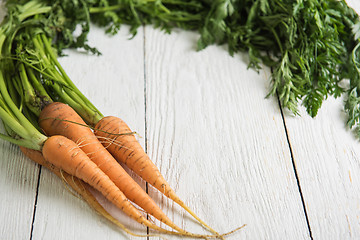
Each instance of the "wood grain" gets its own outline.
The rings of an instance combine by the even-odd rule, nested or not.
[[[28,159],[23,156],[17,146],[11,144],[7,142],[1,141],[0,144],[0,201],[1,208],[0,209],[0,238],[5,239],[29,239],[32,226],[33,212],[35,204],[36,191],[39,173],[39,167]]]
[[[265,99],[269,82],[269,70],[265,69],[259,73],[247,68],[248,58],[243,53],[230,58],[224,46],[212,46],[200,52],[195,51],[198,34],[176,30],[169,36],[150,26],[140,30],[134,39],[129,40],[128,29],[125,25],[116,37],[106,36],[102,30],[93,26],[90,35],[90,45],[97,46],[103,55],[99,57],[68,50],[69,57],[61,58],[62,64],[76,84],[104,114],[120,116],[136,131],[142,136],[139,140],[178,194],[200,217],[220,232],[226,232],[245,223],[247,227],[226,238],[230,240],[245,239],[309,239],[311,235],[315,239],[360,239],[360,152],[359,143],[344,127],[345,117],[342,108],[342,99],[326,101],[316,118],[312,119],[301,109],[302,117],[293,117],[285,111],[282,115],[276,98]],[[39,167],[23,157],[15,146],[2,141],[0,145],[0,220],[0,239],[30,239],[33,226],[32,239],[136,239],[124,234],[89,208],[84,202],[73,196],[59,179],[45,169],[41,170],[40,185],[37,193]],[[150,187],[150,193],[176,223],[190,231],[206,233],[202,228],[177,206]],[[108,210],[134,231],[145,233],[143,228],[113,208],[111,204],[99,198]],[[360,13],[360,1],[347,1],[356,11]],[[34,223],[32,227],[34,208],[37,194],[37,202]],[[174,236],[166,239],[179,239]],[[137,179],[144,188],[145,184]]]
[[[146,31],[146,75],[147,137],[149,154],[177,192],[203,219],[220,232],[226,232],[245,223],[249,226],[227,239],[305,239],[309,237],[302,205],[292,165],[282,120],[276,99],[264,99],[267,90],[268,70],[257,73],[252,70],[247,70],[247,60],[244,54],[231,58],[223,47],[210,47],[200,52],[193,51],[198,34],[181,31],[166,35],[147,26]],[[200,231],[188,218],[184,218],[184,213],[162,197],[158,197],[176,222],[191,231]]]
[[[124,119],[139,135],[144,136],[144,100],[143,77],[143,36],[141,31],[133,40],[129,41],[128,29],[125,25],[117,36],[111,37],[105,35],[103,30],[93,26],[89,39],[89,44],[95,46],[102,52],[103,56],[93,56],[88,54],[71,51],[66,52],[71,56],[61,58],[61,62],[68,74],[88,98],[106,115],[115,115]],[[34,226],[33,239],[135,239],[124,234],[106,220],[98,215],[81,200],[73,196],[59,179],[45,169],[41,177],[36,215]],[[125,225],[135,231],[140,229],[142,233],[146,233],[146,229],[127,217],[119,211],[114,210],[113,206],[100,197],[106,208],[122,221]],[[140,142],[145,142],[143,137]]]
[[[324,105],[315,119],[308,117],[303,110],[302,117],[294,118],[286,115],[286,126],[288,127],[289,137],[292,148],[301,187],[305,201],[312,233],[314,239],[360,239],[360,179],[359,177],[360,167],[359,160],[360,152],[359,143],[350,132],[346,130],[344,125],[345,117],[342,111],[343,101],[342,99],[335,100],[330,98]]]
[[[0,143],[0,221],[0,238],[13,239],[29,239],[32,225],[33,213],[35,202],[37,185],[39,174],[39,169],[37,165],[24,157],[16,146],[1,140]],[[4,2],[0,1],[0,20],[4,19],[5,13],[3,3]],[[5,132],[1,124],[0,131]]]
[[[360,239],[360,164],[359,159],[360,153],[359,142],[350,131],[345,128],[346,117],[343,108],[344,99],[337,99],[329,98],[323,105],[315,119],[310,118],[306,113],[305,109],[301,109],[301,117],[292,117],[288,114],[285,114],[287,129],[301,188],[303,194],[312,234],[315,239]],[[355,0],[347,0],[348,4],[360,13],[360,2]]]

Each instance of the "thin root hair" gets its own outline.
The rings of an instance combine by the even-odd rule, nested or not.
[[[52,119],[55,120],[62,121],[70,123],[75,124],[92,129],[94,131],[100,131],[107,134],[112,135],[118,136],[127,135],[136,135],[140,137],[142,137],[135,131],[134,131],[123,133],[116,133],[108,132],[104,130],[93,127],[86,124],[79,123],[74,121],[63,119],[52,117],[45,117],[47,118],[42,118],[38,120],[41,121]]]

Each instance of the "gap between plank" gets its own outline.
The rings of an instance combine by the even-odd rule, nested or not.
[[[33,239],[33,233],[35,218],[37,206],[38,198],[39,189],[41,173],[42,171],[42,167],[43,166],[39,165],[39,170],[37,182],[36,191],[35,200],[34,204],[32,220],[31,224],[30,239],[31,240]]]
[[[142,26],[143,30],[143,69],[144,75],[143,73],[144,83],[143,93],[144,95],[144,142],[145,140],[144,147],[145,152],[147,155],[147,87],[146,80],[147,82],[146,67],[146,40],[145,33],[146,33],[145,29],[145,25]],[[145,189],[147,194],[149,194],[149,186],[148,182],[145,182]],[[147,229],[147,234],[150,234],[150,230],[148,226]],[[149,214],[147,214],[147,220],[149,220]],[[147,240],[149,240],[149,236],[147,236]]]
[[[300,182],[297,170],[291,145],[285,118],[281,103],[277,92],[276,95],[278,102],[282,119],[288,145],[290,152],[291,159],[294,173],[296,180],[302,204],[303,209],[305,216],[306,221],[309,233],[310,240],[311,239],[313,239],[312,232],[308,216],[304,198],[302,191]]]

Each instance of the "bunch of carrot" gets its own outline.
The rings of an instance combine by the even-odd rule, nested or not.
[[[113,204],[139,223],[144,225],[161,233],[172,234],[196,238],[224,238],[225,234],[221,235],[200,219],[175,193],[157,168],[144,151],[127,125],[121,119],[112,116],[104,117],[101,113],[75,86],[59,63],[43,25],[39,19],[38,15],[50,11],[49,6],[44,6],[36,1],[30,1],[18,9],[21,14],[7,18],[0,28],[0,50],[2,58],[0,64],[0,117],[4,124],[7,134],[0,134],[1,138],[20,146],[25,155],[36,162],[48,168],[57,175],[62,178],[91,205],[104,216],[119,226],[124,227],[108,214],[99,204],[90,192],[84,187],[86,183],[98,191]],[[207,235],[191,233],[181,228],[171,221],[148,194],[134,181],[119,163],[123,163],[142,178],[170,199],[177,203],[196,219],[200,224],[210,231],[212,235]],[[169,226],[172,230],[167,230],[151,222],[132,204],[136,204],[148,214],[156,218],[161,222]]]

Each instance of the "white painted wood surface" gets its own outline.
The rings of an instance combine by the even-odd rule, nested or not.
[[[247,55],[228,56],[225,47],[213,46],[197,53],[194,49],[198,35],[192,32],[174,31],[170,36],[148,27],[141,29],[134,39],[128,41],[128,28],[124,27],[116,37],[107,37],[100,28],[93,27],[90,36],[90,44],[98,47],[103,54],[99,57],[68,51],[70,57],[61,58],[61,62],[73,80],[104,114],[120,116],[143,137],[139,140],[178,194],[202,219],[222,233],[247,223],[245,228],[227,238],[231,240],[244,239],[360,239],[360,145],[345,128],[341,99],[327,101],[315,119],[311,119],[303,112],[302,117],[292,117],[287,114],[282,115],[276,98],[264,99],[268,89],[269,70],[265,69],[258,74],[252,70],[247,70]],[[124,234],[89,208],[84,202],[72,195],[58,178],[24,158],[14,145],[0,142],[0,239],[138,239]],[[150,193],[175,222],[190,231],[205,232],[185,212],[150,188]],[[111,208],[109,204],[105,203],[117,217],[134,231],[146,233],[145,229]],[[360,12],[359,1],[347,1]],[[175,237],[165,237],[169,239],[180,239]]]
[[[175,184],[177,193],[208,222],[222,233],[246,223],[248,227],[228,239],[251,238],[255,236],[261,239],[269,238],[278,239],[291,236],[301,239],[306,238],[307,234],[306,224],[288,150],[281,117],[276,99],[265,100],[268,73],[264,72],[258,74],[252,70],[247,70],[246,59],[239,57],[232,58],[222,47],[212,47],[200,52],[194,52],[194,45],[197,35],[192,33],[181,31],[172,35],[164,35],[148,26],[145,31],[147,104],[148,152],[171,183]],[[185,228],[192,229],[187,220],[183,223]]]
[[[120,116],[134,129],[142,136],[144,136],[145,121],[144,112],[144,91],[143,42],[143,37],[141,29],[135,39],[129,41],[128,28],[124,27],[118,35],[113,37],[106,36],[102,29],[94,28],[89,37],[89,44],[96,46],[102,52],[102,56],[94,56],[87,54],[68,51],[69,57],[61,58],[61,63],[66,69],[68,74],[83,92],[101,110],[104,115],[113,115]],[[59,179],[50,172],[44,169],[39,186],[38,203],[35,216],[33,235],[33,239],[119,239],[119,237],[128,238],[117,230],[106,220],[100,217],[82,201],[73,196]],[[130,218],[122,216],[123,222],[132,229],[147,229],[133,222]],[[56,200],[56,208],[52,200]],[[53,231],[56,229],[64,229],[61,231]],[[144,138],[139,140],[144,144]],[[122,215],[116,212],[117,217]]]

